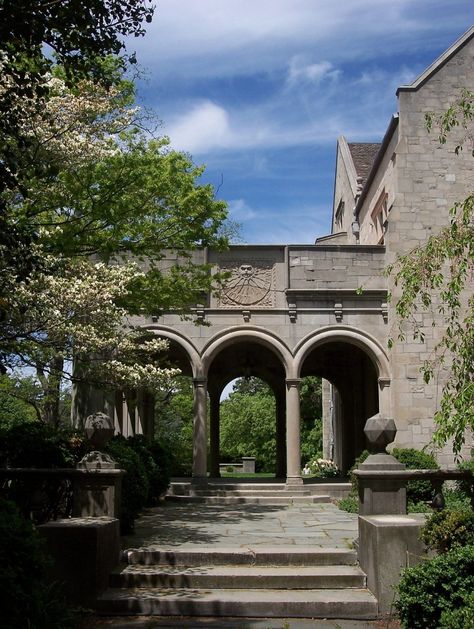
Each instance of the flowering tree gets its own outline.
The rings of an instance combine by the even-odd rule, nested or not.
[[[165,343],[149,337],[131,325],[132,315],[157,312],[170,306],[183,312],[219,279],[211,275],[208,267],[193,264],[189,251],[201,245],[223,246],[226,239],[217,234],[226,216],[226,204],[215,200],[213,187],[197,183],[203,169],[195,166],[187,155],[168,149],[167,138],[150,138],[140,127],[140,111],[133,106],[133,85],[123,80],[114,61],[108,61],[112,84],[107,86],[84,79],[68,88],[61,67],[48,79],[49,95],[42,110],[33,111],[24,121],[23,132],[28,141],[25,150],[32,165],[38,161],[45,165],[41,172],[32,167],[30,176],[3,193],[10,224],[26,226],[35,239],[26,249],[41,263],[24,276],[12,265],[3,276],[3,316],[0,322],[0,357],[4,368],[34,367],[43,391],[43,418],[57,423],[61,380],[69,375],[71,359],[83,366],[74,373],[95,384],[126,387],[165,387],[176,371],[158,367],[157,354],[165,348]],[[159,265],[164,249],[173,249],[180,257],[180,264],[163,272]]]

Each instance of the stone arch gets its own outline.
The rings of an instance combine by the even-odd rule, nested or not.
[[[294,366],[292,354],[288,348],[277,336],[260,327],[247,325],[229,328],[216,334],[205,346],[202,356],[204,372],[207,379],[211,407],[210,418],[210,470],[212,475],[218,475],[220,420],[220,409],[219,398],[223,383],[244,375],[260,377],[269,384],[275,396],[275,445],[276,449],[275,468],[275,476],[286,477],[286,412],[285,381],[294,374]]]
[[[205,346],[202,353],[203,372],[207,373],[212,362],[219,352],[230,345],[248,341],[263,345],[275,354],[281,360],[287,378],[291,378],[296,377],[293,357],[291,352],[284,342],[276,335],[260,327],[242,326],[229,328],[218,333],[211,338]]]
[[[192,371],[193,378],[198,378],[203,376],[202,362],[199,353],[196,348],[189,339],[172,328],[167,326],[150,325],[145,328],[146,329],[154,332],[158,336],[173,342],[177,344],[185,353],[189,359],[190,364]]]
[[[365,448],[364,426],[367,418],[379,412],[386,416],[390,415],[390,404],[389,393],[390,375],[388,358],[379,341],[365,331],[342,325],[323,327],[305,336],[296,347],[295,358],[295,366],[298,376],[315,375],[323,378],[323,424],[324,454],[329,458],[334,459],[341,469],[346,470],[353,464],[355,457]]]
[[[327,326],[314,331],[304,337],[298,344],[295,349],[295,368],[299,378],[301,367],[307,355],[319,345],[337,341],[344,342],[357,346],[369,356],[377,370],[379,382],[383,382],[384,387],[389,385],[390,381],[390,370],[388,357],[383,347],[377,339],[365,331],[348,326],[339,325],[337,326]]]

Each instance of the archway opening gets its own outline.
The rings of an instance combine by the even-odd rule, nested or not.
[[[339,469],[345,472],[353,465],[355,459],[365,448],[365,437],[363,431],[366,420],[379,411],[378,375],[375,367],[368,354],[359,347],[347,342],[336,340],[317,345],[308,353],[301,367],[301,377],[310,376],[319,376],[323,379],[323,453],[325,457],[334,460]]]
[[[178,367],[181,371],[181,375],[173,379],[171,386],[154,392],[154,436],[162,445],[167,453],[170,466],[170,473],[172,477],[188,477],[192,476],[193,457],[194,392],[191,361],[185,349],[177,342],[169,339],[169,346],[166,355],[161,357],[170,367]]]
[[[279,478],[285,478],[286,469],[285,381],[285,370],[278,355],[267,347],[257,341],[245,339],[234,339],[232,343],[224,347],[215,356],[208,370],[208,389],[210,401],[210,424],[209,428],[210,440],[210,476],[220,476],[221,463],[241,463],[242,457],[255,456],[256,472],[269,473]],[[221,394],[227,384],[235,379],[238,386],[227,398],[221,401]],[[239,459],[228,462],[229,458]]]

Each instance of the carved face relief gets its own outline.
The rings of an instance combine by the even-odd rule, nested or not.
[[[273,301],[273,265],[265,261],[254,261],[253,264],[248,263],[242,264],[229,265],[221,270],[228,271],[232,274],[224,286],[219,301],[219,305],[228,307],[241,305],[244,306],[273,307]]]

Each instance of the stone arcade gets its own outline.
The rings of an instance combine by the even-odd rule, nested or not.
[[[425,343],[401,342],[389,352],[386,341],[394,332],[394,305],[388,301],[388,293],[392,288],[382,271],[396,256],[417,246],[449,221],[448,213],[455,201],[464,199],[472,188],[472,158],[468,149],[455,157],[453,139],[441,147],[435,133],[429,135],[423,122],[426,111],[444,111],[459,95],[462,88],[474,89],[474,27],[469,30],[414,82],[398,89],[398,114],[393,117],[381,144],[348,143],[344,137],[338,139],[331,235],[318,239],[314,245],[233,246],[220,254],[206,249],[194,253],[195,262],[211,263],[214,268],[230,272],[230,278],[219,296],[207,295],[191,312],[199,326],[168,311],[158,318],[140,319],[137,323],[170,341],[170,358],[194,381],[195,399],[193,474],[196,480],[219,475],[219,399],[224,386],[237,376],[256,375],[272,386],[276,400],[276,476],[286,478],[289,485],[301,485],[299,383],[303,376],[316,375],[324,378],[324,402],[325,454],[346,470],[365,446],[363,430],[366,420],[377,413],[396,419],[397,431],[396,446],[420,448],[429,442],[442,384],[441,379],[425,385],[418,368],[435,346],[441,332],[427,322]],[[149,435],[153,429],[152,400],[144,393],[130,403],[121,393],[108,403],[118,430],[127,435],[138,431]],[[82,407],[84,396],[77,395],[75,415],[84,417],[94,409]],[[444,465],[452,462],[448,448],[437,456]],[[208,404],[210,456],[207,461]],[[180,263],[169,255],[162,264]]]

